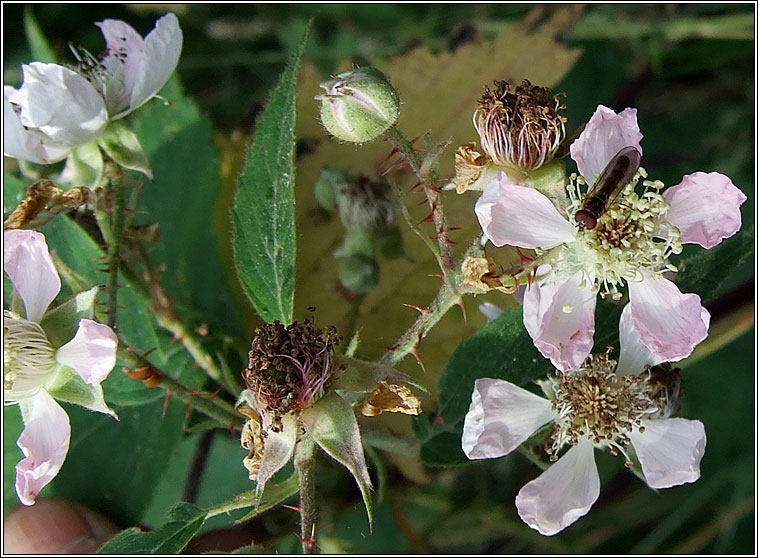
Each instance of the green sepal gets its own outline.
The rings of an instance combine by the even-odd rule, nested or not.
[[[336,355],[335,360],[337,365],[345,365],[345,369],[339,369],[333,374],[330,385],[334,389],[357,392],[371,392],[379,381],[384,380],[406,383],[427,393],[426,388],[405,374],[389,366],[376,362],[365,361],[344,355]]]
[[[72,186],[85,186],[93,188],[99,185],[103,176],[104,164],[102,154],[96,142],[93,142],[75,147],[66,160],[64,168],[59,177],[59,181]]]
[[[40,324],[53,347],[58,348],[69,341],[74,337],[81,319],[94,319],[94,307],[99,287],[93,287],[92,289],[74,295],[53,309],[46,312]]]
[[[51,396],[58,400],[82,406],[90,410],[106,414],[118,419],[116,413],[110,409],[104,400],[103,391],[100,384],[88,384],[71,368],[63,365],[59,365],[46,384],[45,388]]]
[[[122,120],[117,120],[109,123],[104,132],[97,141],[102,148],[116,163],[125,168],[138,171],[144,173],[150,180],[154,179],[148,158],[136,135],[126,126]]]
[[[347,468],[356,480],[361,492],[366,510],[370,527],[373,531],[373,506],[371,498],[371,483],[364,456],[358,424],[352,408],[338,395],[333,392],[326,395],[301,412],[301,419],[317,444],[328,454]]]

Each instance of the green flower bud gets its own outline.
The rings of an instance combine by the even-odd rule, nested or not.
[[[361,175],[337,188],[335,192],[340,218],[346,230],[350,232],[362,232],[370,235],[388,230],[396,225],[396,212],[392,195],[392,186],[384,180],[373,180]]]
[[[337,196],[338,192],[345,191],[348,187],[350,176],[347,171],[340,169],[335,169],[323,168],[319,178],[314,185],[314,193],[316,200],[320,207],[329,212],[334,211],[337,207]]]
[[[338,271],[339,279],[343,286],[354,293],[363,293],[369,291],[377,285],[379,280],[379,268],[378,264],[374,258],[363,254],[354,254],[339,261]]]
[[[321,120],[327,131],[339,139],[356,143],[368,142],[377,138],[396,122],[399,114],[399,97],[384,75],[373,67],[365,67],[340,73],[333,78],[320,84],[326,93],[315,96],[321,103]]]

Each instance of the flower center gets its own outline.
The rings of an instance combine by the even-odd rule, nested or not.
[[[3,341],[4,377],[4,402],[14,402],[34,395],[42,388],[48,375],[56,369],[55,352],[39,324],[22,318],[8,311],[4,311],[3,318],[4,337]]]
[[[609,448],[614,455],[625,448],[630,442],[627,434],[634,428],[643,431],[641,419],[666,418],[672,414],[678,401],[679,381],[678,371],[667,365],[653,367],[638,375],[619,375],[615,373],[616,361],[609,358],[607,354],[592,355],[581,369],[565,372],[556,371],[555,376],[548,376],[549,390],[554,394],[552,403],[559,416],[555,421],[552,434],[546,443],[546,450],[552,460],[556,460],[559,451],[565,444],[576,445],[582,438],[591,440],[596,447]]]
[[[581,209],[588,192],[579,191],[586,181],[580,176],[572,175],[568,188],[568,192],[571,203],[567,210],[569,221],[577,227],[576,240],[558,255],[558,268],[565,269],[572,274],[583,268],[588,278],[600,291],[601,297],[610,294],[615,301],[622,297],[617,288],[625,282],[638,279],[638,271],[643,268],[655,275],[661,275],[666,271],[676,271],[676,267],[667,262],[670,255],[680,253],[682,248],[678,229],[666,223],[665,218],[669,206],[666,200],[660,193],[664,186],[662,182],[644,180],[644,192],[639,196],[634,189],[640,179],[647,176],[645,169],[640,167],[632,180],[615,200],[609,200],[607,207],[598,217],[595,227],[590,229],[575,221],[574,214]]]

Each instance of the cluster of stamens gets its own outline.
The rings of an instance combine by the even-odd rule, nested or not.
[[[627,281],[639,279],[638,271],[643,268],[654,275],[660,275],[667,271],[676,272],[677,268],[667,261],[670,256],[681,252],[682,247],[678,229],[668,224],[665,219],[669,204],[660,192],[664,186],[662,182],[646,180],[642,182],[644,190],[641,195],[634,190],[640,179],[647,176],[644,168],[640,168],[633,179],[616,199],[610,202],[604,212],[598,217],[596,225],[590,229],[575,221],[574,215],[581,208],[587,193],[580,190],[586,184],[582,176],[572,175],[567,188],[570,202],[567,209],[569,221],[577,227],[577,240],[558,254],[559,267],[572,275],[575,269],[584,269],[587,277],[600,291],[601,296],[611,295],[614,300],[622,297],[617,288]]]
[[[286,327],[277,321],[257,328],[249,355],[249,366],[243,373],[243,379],[256,398],[260,411],[273,417],[275,430],[281,422],[281,416],[291,412],[299,412],[315,399],[323,395],[324,388],[334,370],[334,347],[341,340],[334,327],[330,326],[322,330],[307,319],[303,324],[294,323]]]
[[[4,401],[16,401],[33,395],[42,387],[45,377],[56,367],[55,352],[41,327],[36,323],[19,317],[8,311],[4,311],[3,320]]]
[[[552,159],[565,135],[565,118],[558,112],[566,108],[548,88],[531,85],[527,79],[513,90],[507,81],[495,81],[494,92],[486,86],[482,97],[477,101],[473,119],[483,149],[496,164],[527,170],[537,168]]]
[[[546,391],[552,394],[552,406],[558,413],[552,432],[545,444],[545,449],[552,461],[557,460],[559,451],[567,444],[576,446],[581,439],[588,439],[597,447],[608,448],[612,454],[625,453],[630,441],[628,433],[635,429],[643,433],[642,420],[665,418],[671,415],[678,401],[679,380],[678,371],[667,365],[660,366],[649,369],[638,375],[620,375],[615,372],[616,362],[605,353],[591,356],[580,369],[567,372],[556,371],[555,375],[548,375]]]

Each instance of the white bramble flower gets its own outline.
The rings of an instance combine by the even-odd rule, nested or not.
[[[600,483],[594,456],[595,448],[626,456],[626,466],[632,466],[636,456],[646,483],[652,488],[659,489],[697,481],[700,475],[699,465],[707,443],[704,427],[700,421],[671,417],[677,405],[679,382],[678,373],[667,366],[651,366],[657,359],[638,340],[627,319],[620,332],[622,351],[618,365],[605,354],[592,356],[582,366],[568,372],[557,371],[556,375],[540,382],[547,399],[504,380],[486,378],[476,379],[469,411],[465,418],[461,446],[469,459],[497,458],[510,453],[546,425],[553,424],[545,446],[553,464],[537,478],[524,485],[517,495],[515,503],[520,517],[532,528],[547,536],[556,534],[587,513],[599,496]]]
[[[56,476],[64,461],[68,450],[71,432],[68,416],[56,399],[72,402],[90,409],[116,416],[105,404],[100,384],[115,366],[117,337],[110,327],[80,316],[91,314],[97,287],[76,297],[47,313],[48,306],[59,292],[61,284],[42,233],[28,230],[6,230],[4,234],[4,269],[24,304],[25,318],[6,309],[3,314],[4,404],[19,404],[25,428],[16,442],[25,457],[16,466],[16,491],[22,504],[31,505],[42,488]],[[46,320],[53,313],[54,319]]]
[[[34,62],[22,66],[23,82],[18,90],[10,86],[4,86],[4,155],[39,164],[50,164],[69,158],[60,180],[69,183],[83,178],[84,168],[89,167],[88,178],[96,181],[102,173],[102,149],[114,160],[123,166],[151,174],[136,136],[117,121],[153,98],[175,70],[182,47],[182,34],[176,15],[169,13],[158,20],[155,27],[144,39],[131,27],[123,21],[108,19],[98,23],[106,42],[106,50],[99,60],[86,52],[81,55],[78,66],[74,69],[51,63]]]
[[[628,315],[642,343],[662,361],[673,362],[686,357],[707,335],[710,317],[696,294],[684,294],[664,275],[677,269],[668,262],[669,255],[680,252],[682,243],[696,243],[708,249],[736,233],[741,225],[739,207],[747,197],[725,176],[715,172],[686,174],[681,183],[664,191],[661,181],[643,181],[644,193],[635,193],[635,185],[648,174],[641,167],[618,199],[611,201],[594,226],[589,227],[575,217],[587,195],[578,190],[585,183],[591,186],[612,158],[623,148],[632,147],[641,153],[639,142],[642,136],[637,125],[635,109],[627,109],[618,114],[600,105],[580,136],[570,147],[581,176],[573,178],[568,186],[569,206],[560,209],[538,190],[515,183],[506,173],[500,172],[486,186],[476,205],[476,212],[486,238],[497,246],[508,245],[538,250],[540,264],[533,281],[525,291],[523,303],[524,324],[539,351],[561,370],[578,369],[589,354],[593,344],[596,294],[620,298],[619,287],[627,284],[629,292]]]

